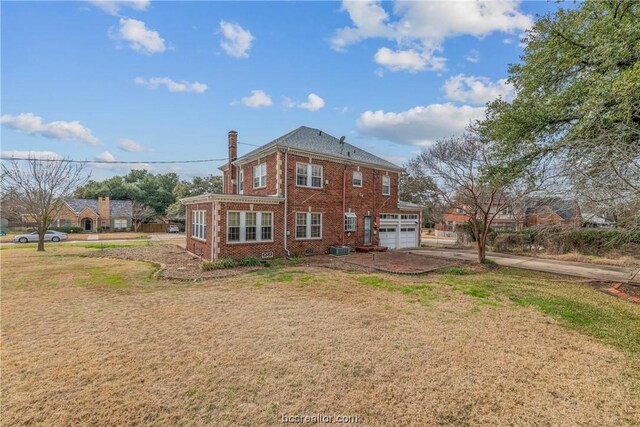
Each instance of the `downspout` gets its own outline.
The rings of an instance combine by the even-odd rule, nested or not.
[[[211,243],[211,255],[210,259],[213,263],[215,256],[215,240],[217,231],[215,226],[216,222],[216,218],[214,217],[216,213],[215,206],[215,201],[211,201],[211,224],[209,228],[210,228]]]
[[[284,234],[284,250],[288,259],[291,255],[291,254],[287,247],[288,238],[287,233],[288,208],[288,156],[289,148],[288,146],[285,153],[284,172],[284,228],[283,226]]]
[[[342,246],[345,246],[346,240],[345,225],[346,225],[345,221],[346,221],[345,217],[346,207],[346,167],[345,165],[343,172],[343,183],[342,206]]]

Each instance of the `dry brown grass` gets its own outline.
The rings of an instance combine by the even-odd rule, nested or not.
[[[609,254],[604,256],[586,255],[575,251],[570,253],[560,254],[536,253],[535,256],[541,258],[578,262],[617,266],[628,267],[640,266],[640,256],[633,256],[625,254]],[[533,256],[530,252],[526,253],[522,253],[522,255],[529,256]]]
[[[150,279],[151,266],[140,262],[78,257],[89,250],[80,248],[58,248],[45,254],[14,250],[2,251],[2,425],[279,425],[281,414],[356,414],[364,425],[632,425],[639,422],[639,379],[628,356],[591,338],[565,328],[534,309],[514,306],[507,301],[485,301],[439,283],[437,277],[401,277],[375,273],[375,277],[317,267],[271,269],[238,277],[192,285],[159,283]],[[388,290],[394,286],[409,287],[428,284],[419,295]]]
[[[96,237],[101,240],[110,240],[133,239],[148,239],[150,238],[149,234],[144,233],[126,232],[116,232],[112,233],[99,233],[95,234],[75,233],[68,233],[68,241],[87,241],[91,235],[91,237]],[[27,233],[12,233],[9,235],[0,237],[0,243],[12,243],[16,234],[25,234]]]

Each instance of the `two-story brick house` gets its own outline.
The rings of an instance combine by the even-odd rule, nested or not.
[[[229,162],[222,166],[224,194],[207,194],[181,199],[187,209],[187,250],[209,260],[228,257],[238,259],[247,256],[264,258],[327,253],[331,246],[385,246],[389,248],[416,247],[420,245],[420,206],[398,200],[398,181],[402,168],[322,131],[302,126],[238,158],[237,153],[237,132],[231,131],[228,135]]]

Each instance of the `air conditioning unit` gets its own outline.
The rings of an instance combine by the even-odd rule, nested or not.
[[[336,256],[344,256],[349,255],[351,249],[347,246],[331,246],[330,249],[330,254]]]

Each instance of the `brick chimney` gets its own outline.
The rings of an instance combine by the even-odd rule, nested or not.
[[[101,223],[95,226],[99,226],[106,221],[107,226],[110,222],[110,200],[108,196],[98,197],[98,213],[100,217]]]
[[[238,133],[232,130],[228,132],[228,152],[229,154],[226,193],[237,194],[237,181],[236,183],[237,174],[236,167],[231,163],[237,159],[237,137]]]

